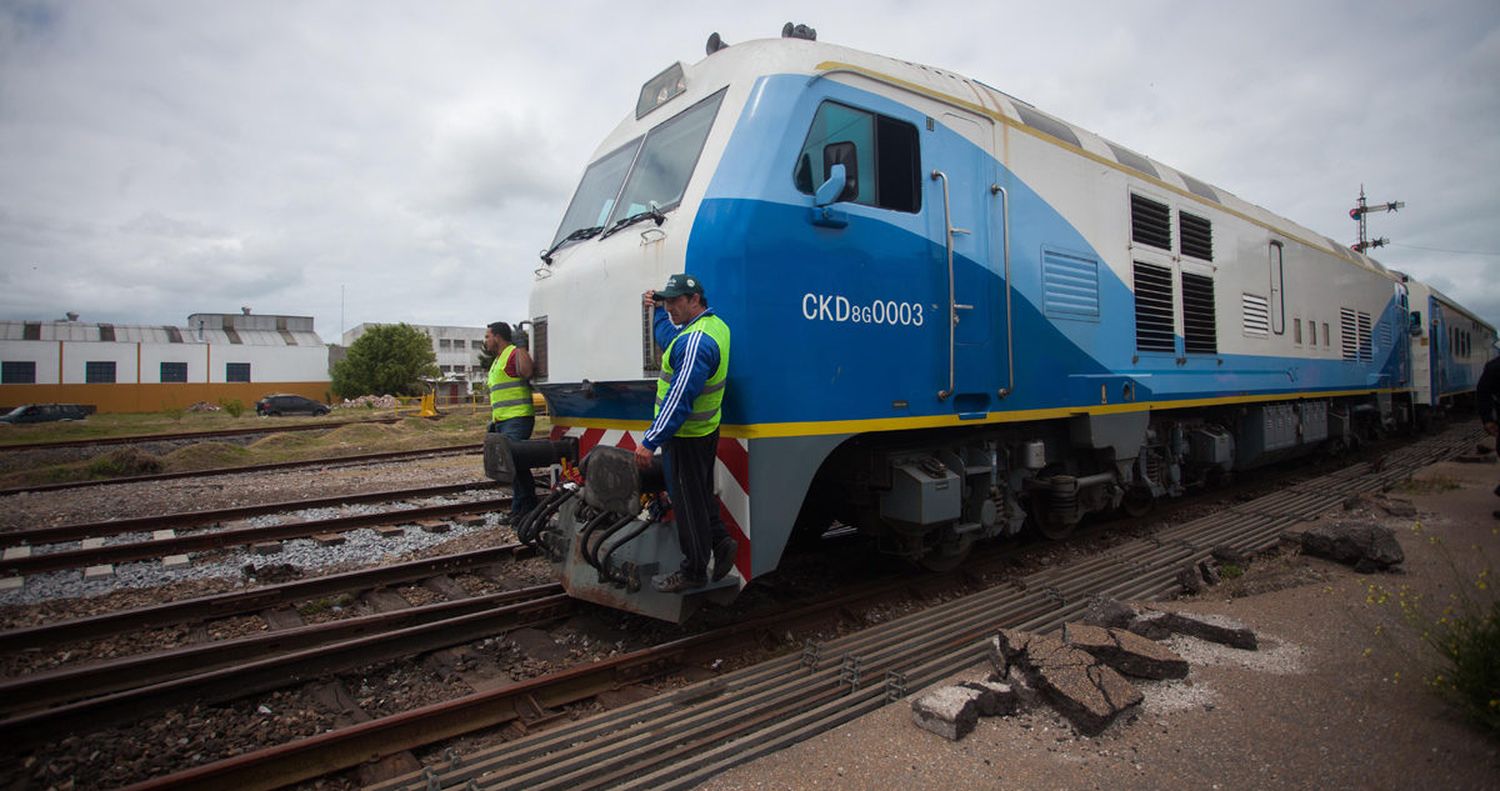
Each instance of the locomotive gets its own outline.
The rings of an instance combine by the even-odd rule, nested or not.
[[[728,602],[751,580],[775,570],[790,542],[817,537],[837,520],[871,536],[880,550],[937,570],[960,564],[975,542],[1028,530],[1063,539],[1087,514],[1120,508],[1132,513],[1245,470],[1411,425],[1471,387],[1495,340],[1494,330],[1447,298],[1344,245],[971,78],[818,41],[813,30],[788,24],[781,38],[727,45],[715,33],[699,63],[675,63],[642,85],[634,110],[598,147],[535,274],[529,307],[535,383],[554,421],[550,439],[496,446],[494,466],[560,464],[568,475],[516,531],[547,553],[571,596],[677,622],[707,602]],[[672,595],[651,590],[650,576],[681,561],[656,474],[636,470],[628,454],[650,422],[662,355],[639,295],[678,271],[695,275],[734,336],[715,475],[721,515],[739,546],[733,574],[702,589]]]

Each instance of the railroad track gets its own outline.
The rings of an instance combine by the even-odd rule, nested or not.
[[[1339,506],[1352,494],[1382,490],[1430,463],[1458,454],[1478,437],[1472,430],[1456,429],[1387,454],[1378,464],[1361,463],[1212,515],[1133,539],[1069,566],[1051,568],[873,627],[667,694],[554,728],[384,784],[379,788],[688,788],[730,768],[842,724],[983,660],[985,640],[1001,627],[1052,630],[1082,611],[1094,595],[1150,601],[1178,591],[1177,570],[1206,558],[1217,545],[1254,553],[1275,544],[1287,528]],[[664,672],[699,650],[785,626],[805,614],[792,613],[721,629],[625,656],[540,677],[501,689],[380,719],[157,778],[134,788],[270,788],[302,781],[379,756],[542,714],[539,709],[564,705],[628,681]]]
[[[483,444],[468,444],[403,451],[391,451],[321,458],[313,460],[281,462],[233,467],[226,467],[91,480],[29,485],[0,489],[0,497],[28,492],[43,492],[88,487],[130,483],[154,482],[187,478],[256,473],[316,467],[329,467],[481,452]]]
[[[394,424],[402,418],[377,418],[360,420],[282,425],[263,427],[228,429],[202,432],[182,432],[144,435],[133,435],[27,443],[0,443],[0,451],[45,450],[94,446],[99,445],[138,444],[158,442],[195,441],[199,440],[260,434],[320,430],[329,430],[344,426],[368,424]]]
[[[179,535],[162,529],[160,519],[176,520],[176,526],[209,524],[227,519],[239,519],[249,513],[261,514],[328,506],[341,503],[409,499],[450,494],[487,485],[480,483],[402,490],[209,511],[189,512],[156,517],[59,526],[7,533],[0,537],[10,547],[0,561],[0,576],[13,576],[163,557],[197,551],[214,550],[291,539],[327,536],[363,527],[420,522],[468,514],[478,514],[508,508],[511,498],[508,494],[467,501],[260,526],[233,527]],[[99,541],[101,537],[164,530],[150,539],[37,553],[32,551],[37,544],[76,540]]]

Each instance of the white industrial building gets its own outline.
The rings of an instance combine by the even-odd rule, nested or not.
[[[146,412],[185,406],[201,401],[239,400],[247,406],[271,392],[295,393],[319,400],[329,399],[328,349],[314,330],[312,317],[251,314],[247,307],[237,314],[196,313],[189,316],[186,326],[117,324],[79,321],[76,314],[52,321],[0,320],[0,405],[59,402],[94,404],[100,412]]]

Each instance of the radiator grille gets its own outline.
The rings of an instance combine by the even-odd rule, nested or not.
[[[1373,351],[1371,343],[1371,321],[1368,313],[1345,308],[1340,308],[1341,347],[1344,360],[1367,362],[1373,360]]]
[[[1171,250],[1171,233],[1170,210],[1167,205],[1136,194],[1131,194],[1132,241],[1166,250]]]
[[[1182,277],[1184,332],[1184,346],[1187,353],[1215,354],[1217,350],[1216,339],[1216,317],[1213,279],[1207,276],[1183,272]]]
[[[1210,220],[1180,211],[1179,220],[1182,254],[1206,261],[1213,261],[1212,226]]]
[[[533,381],[540,382],[546,381],[548,376],[548,319],[545,315],[532,319],[531,346],[531,352],[533,359]]]
[[[1168,268],[1139,262],[1134,263],[1137,347],[1140,351],[1175,351],[1174,335],[1172,270]]]
[[[647,307],[642,305],[642,339],[643,361],[643,373],[649,377],[654,377],[660,375],[662,350],[655,342],[653,327],[654,321],[654,307]]]

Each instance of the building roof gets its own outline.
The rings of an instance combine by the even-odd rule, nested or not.
[[[311,318],[305,324],[293,323],[299,329],[275,329],[274,320],[270,329],[238,328],[221,321],[211,322],[207,318],[230,314],[194,314],[191,326],[118,324],[85,322],[65,320],[35,321],[0,320],[0,341],[26,341],[113,342],[159,344],[205,344],[222,345],[323,347],[323,341],[311,327]],[[301,317],[255,316],[256,319],[297,318]]]

